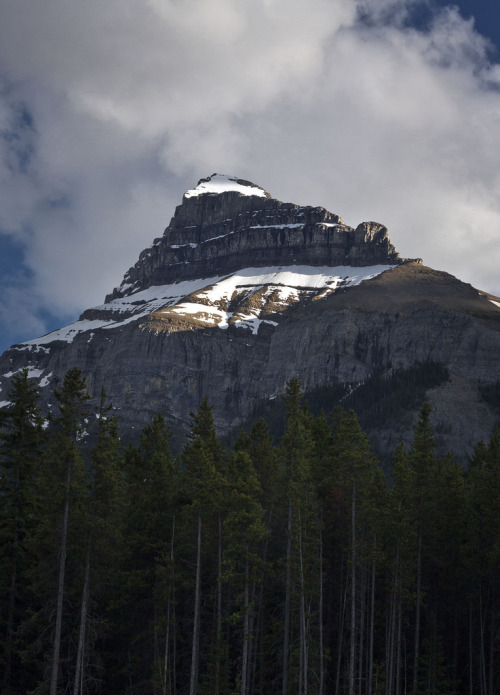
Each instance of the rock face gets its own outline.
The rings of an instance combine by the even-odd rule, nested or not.
[[[269,193],[249,182],[233,179],[234,187],[227,185],[228,178],[215,174],[207,179],[202,179],[196,188],[185,194],[163,236],[155,240],[152,246],[142,252],[137,263],[126,272],[122,285],[106,297],[107,301],[156,285],[164,285],[183,279],[216,276],[233,272],[245,267],[280,266],[296,264],[319,266],[365,266],[386,263],[398,264],[401,260],[390,242],[386,226],[372,222],[364,222],[354,229],[344,224],[340,217],[320,207],[301,207],[273,199]]]
[[[337,384],[361,385],[375,372],[388,375],[429,359],[447,366],[450,379],[427,393],[433,409],[435,424],[441,425],[440,444],[463,458],[479,439],[489,437],[497,415],[480,397],[479,385],[495,383],[500,377],[500,304],[451,276],[400,258],[389,240],[386,228],[371,221],[350,229],[335,215],[321,208],[302,207],[277,201],[262,189],[246,181],[214,175],[186,193],[164,235],[152,243],[101,306],[86,310],[77,322],[41,338],[11,347],[0,359],[0,386],[4,397],[10,377],[26,364],[41,386],[43,399],[52,407],[51,394],[68,369],[77,365],[86,374],[89,391],[97,397],[103,384],[114,405],[123,430],[139,429],[160,411],[175,429],[185,429],[190,414],[207,394],[221,435],[242,424],[257,408],[281,395],[290,377],[298,374],[306,392]],[[371,433],[381,451],[387,451],[408,436],[412,423],[393,420]]]

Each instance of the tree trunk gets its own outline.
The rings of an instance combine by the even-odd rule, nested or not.
[[[10,687],[12,664],[12,658],[14,639],[14,620],[17,578],[18,558],[18,539],[19,533],[17,527],[13,544],[14,564],[11,576],[9,591],[7,619],[7,624],[6,629],[7,637],[5,653],[4,684],[6,692],[10,692]]]
[[[251,693],[255,693],[255,675],[254,671],[256,660],[254,653],[257,647],[257,627],[255,607],[257,596],[257,587],[255,582],[250,584],[249,593],[249,603],[250,607],[248,625],[248,659],[246,683],[247,683],[247,692]]]
[[[358,633],[359,633],[358,658],[358,681],[359,685],[358,690],[359,695],[362,695],[362,691],[364,663],[364,651],[365,647],[364,642],[366,614],[367,590],[367,570],[366,565],[364,562],[361,577],[361,583],[360,598],[361,608]]]
[[[248,554],[248,543],[246,548],[245,569],[244,603],[245,614],[244,615],[243,636],[242,653],[241,687],[240,695],[246,695],[247,691],[248,665],[249,635],[250,614],[249,597],[249,577]]]
[[[392,695],[394,689],[396,665],[395,663],[396,659],[395,655],[397,639],[396,636],[396,622],[398,613],[399,597],[400,590],[399,586],[400,582],[399,577],[399,556],[400,550],[398,539],[396,550],[393,579],[391,603],[390,606],[389,623],[387,644],[386,653],[387,651],[386,660],[387,667],[386,670],[386,691],[387,695]]]
[[[486,672],[485,655],[484,632],[485,628],[484,623],[483,607],[482,590],[481,583],[479,588],[480,594],[480,606],[479,604],[480,612],[480,691],[481,695],[486,695]]]
[[[350,628],[351,626],[350,643],[349,676],[349,695],[354,695],[355,673],[355,658],[356,636],[356,527],[355,523],[356,519],[356,487],[354,483],[352,495],[351,514],[351,541],[352,545],[351,550],[351,615]]]
[[[80,616],[80,625],[77,652],[77,658],[75,672],[73,695],[80,695],[81,691],[81,684],[83,680],[83,660],[85,648],[86,631],[89,597],[90,558],[91,556],[91,538],[89,534],[87,546],[84,582],[83,586]]]
[[[401,689],[401,647],[402,613],[402,608],[401,597],[402,596],[398,595],[397,604],[396,606],[397,610],[397,622],[396,645],[395,679],[396,687],[396,695],[400,695]]]
[[[177,658],[177,635],[176,631],[175,590],[175,584],[172,591],[172,616],[173,630],[172,667],[171,695],[176,695],[177,691],[177,674],[176,670]]]
[[[173,571],[174,553],[175,525],[175,513],[172,520],[172,532],[170,550],[170,575],[169,592],[167,606],[167,620],[165,642],[164,662],[162,695],[167,695],[167,686],[169,678],[168,674],[169,671],[170,634],[172,597],[174,590],[174,569]],[[170,687],[169,692],[172,690]]]
[[[192,653],[190,680],[190,686],[189,695],[197,695],[198,689],[199,653],[200,629],[201,579],[201,543],[202,527],[201,512],[199,512],[198,517],[197,551],[196,572],[195,597],[193,628]]]
[[[302,538],[302,523],[299,510],[299,551],[300,573],[300,665],[299,688],[299,695],[307,695],[308,677],[308,659],[306,633],[306,620],[304,574]]]
[[[472,602],[469,606],[469,695],[473,695],[473,647],[472,624]]]
[[[318,695],[324,695],[324,652],[323,607],[323,540],[321,523],[322,525],[322,519],[320,519],[319,544],[320,544],[319,551],[320,554],[319,559],[319,686]]]
[[[290,499],[289,502],[287,532],[286,567],[285,607],[284,624],[283,660],[282,689],[282,694],[287,695],[288,691],[288,675],[289,653],[290,627],[290,611],[291,555],[291,551],[292,513],[292,503]]]
[[[255,692],[255,684],[257,669],[257,659],[259,659],[259,680],[258,691],[261,695],[264,691],[264,659],[261,646],[262,642],[262,637],[264,630],[264,614],[263,605],[264,591],[265,569],[267,561],[268,546],[271,529],[271,524],[273,513],[273,508],[271,505],[267,526],[267,532],[265,538],[262,567],[259,583],[259,596],[256,623],[256,628],[255,643],[253,651],[252,688],[251,692]]]
[[[341,595],[341,600],[342,610],[339,617],[338,647],[337,654],[337,665],[336,678],[335,695],[339,695],[340,691],[340,682],[341,670],[342,654],[343,638],[345,618],[347,602],[348,582],[348,573],[346,573],[345,583],[343,592],[343,596]],[[342,567],[341,576],[341,581],[342,579],[343,569]]]
[[[13,565],[9,587],[9,593],[7,615],[7,623],[6,627],[7,639],[5,651],[5,664],[3,680],[6,693],[10,692],[12,666],[12,657],[14,645],[14,621],[18,575],[19,545],[19,516],[20,512],[19,507],[20,473],[19,465],[15,466],[14,486],[13,490],[14,494],[14,508],[13,513],[15,520],[15,532],[12,546],[13,558]]]
[[[214,695],[219,695],[220,691],[221,661],[222,629],[222,519],[221,514],[219,511],[218,520],[218,561],[217,584],[217,614],[216,637],[216,659],[215,680]]]
[[[58,676],[59,672],[60,648],[62,625],[62,619],[64,596],[65,573],[67,546],[69,510],[69,496],[71,484],[72,464],[68,461],[66,481],[65,498],[61,532],[61,538],[60,557],[58,579],[58,588],[56,610],[56,618],[53,653],[50,687],[50,695],[57,695]]]
[[[420,638],[420,627],[421,605],[421,564],[422,542],[422,528],[419,529],[417,562],[417,577],[416,600],[415,634],[414,655],[413,683],[412,692],[416,695],[417,691],[418,681],[419,654]]]
[[[371,589],[370,610],[369,646],[368,659],[368,668],[367,687],[366,689],[367,695],[371,695],[372,691],[373,671],[374,634],[375,601],[376,562],[376,546],[377,542],[375,533],[373,544],[373,549],[374,553],[372,567]]]
[[[491,595],[492,593],[491,601],[490,628],[489,661],[489,672],[488,695],[494,695],[495,689],[495,650],[496,628],[496,607],[495,603],[494,580],[495,579],[491,578]]]
[[[169,596],[167,604],[167,609],[165,641],[164,662],[163,666],[162,685],[162,695],[167,695],[168,674],[169,660],[170,636],[170,622],[171,618],[170,613],[171,608],[170,597],[170,588],[169,591]]]

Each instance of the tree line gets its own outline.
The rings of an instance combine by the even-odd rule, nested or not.
[[[467,469],[436,454],[428,404],[422,406],[409,448],[398,446],[393,457],[390,479],[385,478],[353,411],[337,407],[332,414],[311,415],[296,377],[286,385],[286,431],[275,445],[262,418],[227,451],[216,435],[211,406],[205,398],[191,418],[190,430],[181,453],[174,458],[169,447],[171,432],[159,414],[145,427],[137,443],[123,445],[105,393],[93,413],[80,370],[70,369],[55,396],[59,410],[46,422],[40,411],[37,388],[25,369],[12,378],[10,405],[0,410],[0,676],[4,695],[36,694],[177,695],[359,695],[443,694],[494,695],[500,688],[500,434],[495,431],[489,442],[478,444]],[[90,417],[97,423],[97,435],[91,447],[84,435]]]

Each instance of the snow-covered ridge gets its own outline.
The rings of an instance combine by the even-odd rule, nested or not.
[[[189,198],[196,197],[205,194],[219,194],[227,192],[236,192],[246,196],[252,196],[267,197],[266,191],[252,183],[243,181],[235,177],[215,173],[206,179],[200,180],[197,186],[193,189],[186,191],[184,197]]]
[[[152,286],[144,290],[93,308],[96,313],[103,312],[103,319],[83,319],[39,338],[20,344],[17,349],[37,349],[41,346],[60,341],[71,343],[78,334],[87,333],[90,342],[98,329],[115,329],[156,312],[178,316],[193,317],[204,324],[224,328],[233,325],[249,328],[256,334],[261,323],[276,324],[267,317],[271,314],[277,314],[289,304],[308,297],[319,299],[333,293],[340,287],[352,287],[395,267],[394,265],[379,265],[363,267],[341,266],[332,267],[326,266],[319,267],[294,265],[281,267],[246,268],[229,275],[189,280],[162,286]],[[251,308],[242,309],[245,299],[258,293],[258,297]],[[227,308],[239,302],[240,306],[233,309]],[[265,319],[260,311],[266,307]],[[114,319],[107,318],[112,313]]]

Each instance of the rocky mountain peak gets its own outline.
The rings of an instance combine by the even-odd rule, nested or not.
[[[257,268],[298,264],[316,266],[365,266],[381,264],[399,264],[403,262],[390,241],[386,227],[374,222],[363,222],[355,229],[345,224],[341,217],[321,207],[303,206],[279,201],[259,185],[238,178],[215,173],[200,180],[195,188],[187,191],[162,237],[155,239],[152,246],[142,252],[136,264],[127,271],[120,286],[105,298],[106,303],[136,293],[154,285],[163,285],[196,278],[226,275],[245,267]]]
[[[433,386],[426,396],[438,413],[438,422],[453,423],[443,434],[442,449],[469,453],[477,438],[487,438],[498,416],[493,406],[481,401],[479,384],[497,390],[500,347],[500,302],[449,276],[401,258],[390,241],[385,225],[366,221],[353,228],[327,209],[280,202],[254,183],[214,173],[185,193],[163,235],[146,248],[104,304],[87,309],[75,323],[13,347],[0,357],[0,394],[8,394],[12,377],[25,367],[36,381],[48,409],[56,407],[54,395],[68,369],[78,366],[86,376],[89,393],[97,400],[103,386],[109,395],[121,426],[132,436],[159,411],[179,433],[189,426],[189,415],[206,395],[213,405],[216,424],[221,433],[227,433],[272,404],[285,390],[288,379],[298,374],[306,394],[357,393],[370,412],[374,391],[383,379],[383,394],[410,370],[437,363],[450,380]],[[388,451],[406,430],[406,413],[400,422],[389,405],[385,422],[371,433],[381,451]],[[394,403],[402,401],[396,391]]]
[[[198,197],[202,195],[219,195],[229,193],[237,193],[238,195],[253,196],[271,198],[271,194],[266,191],[262,188],[248,181],[225,175],[215,173],[208,177],[200,179],[197,185],[194,189],[188,190],[184,195],[184,199]]]

